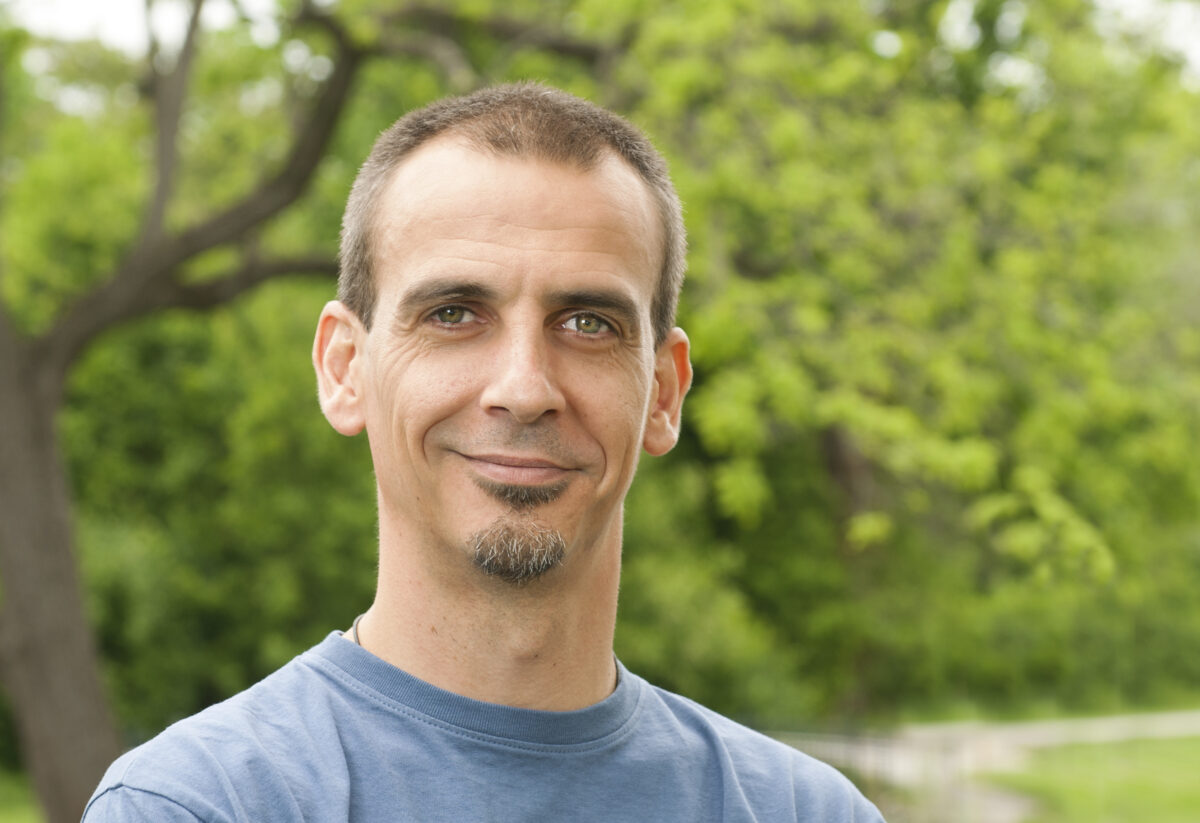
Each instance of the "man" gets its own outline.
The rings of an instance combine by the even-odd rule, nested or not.
[[[744,820],[875,821],[879,812],[834,770],[673,694],[656,689],[622,667],[613,656],[623,505],[641,449],[658,456],[674,446],[691,374],[688,338],[672,321],[683,269],[684,237],[679,205],[662,160],[643,136],[621,118],[561,92],[533,84],[490,89],[408,114],[380,138],[354,184],[344,219],[339,296],[320,315],[313,351],[321,408],[334,429],[348,436],[366,430],[377,477],[380,551],[377,597],[348,633],[336,632],[253,688],[170,729],[113,764],[89,806],[85,820],[740,821]]]

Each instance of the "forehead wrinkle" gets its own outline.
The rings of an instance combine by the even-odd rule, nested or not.
[[[514,221],[507,209],[509,195],[497,202],[473,202],[473,208],[463,209],[456,199],[457,184],[436,180],[430,181],[430,190],[416,200],[409,186],[400,185],[401,173],[412,159],[395,170],[393,178],[389,182],[390,196],[386,196],[390,203],[382,208],[375,227],[393,243],[399,243],[420,223],[433,224],[480,220],[490,224],[487,234],[511,242],[516,238],[503,236],[506,230],[513,229],[541,234],[555,234],[581,230],[592,235],[615,235],[624,239],[625,227],[591,222],[571,223],[560,225],[531,224]],[[662,225],[651,197],[647,203],[645,184],[615,155],[590,170],[577,170],[583,177],[604,178],[610,191],[601,194],[633,224],[651,226],[653,237],[648,247],[643,250],[656,274],[663,251]],[[534,158],[493,157],[496,162],[535,169],[541,165],[564,168],[555,163],[545,163]],[[453,202],[455,209],[449,213],[438,211],[443,200]],[[566,219],[565,215],[544,208],[544,213],[553,219]]]
[[[626,233],[623,227],[581,222],[561,225],[532,224],[514,221],[511,217],[500,213],[438,217],[426,216],[424,221],[450,223],[467,220],[482,220],[486,223],[478,237],[453,236],[454,242],[473,246],[504,246],[528,250],[569,251],[581,254],[601,254],[610,256],[616,253],[611,247],[608,238],[626,241]],[[402,230],[395,239],[402,243],[404,234]],[[580,239],[587,241],[581,247]]]
[[[606,278],[627,270],[619,250],[601,247],[581,249],[577,244],[569,243],[558,246],[552,244],[515,246],[510,237],[500,237],[496,240],[462,237],[453,239],[451,249],[440,249],[430,256],[421,256],[419,241],[408,249],[408,254],[420,258],[405,265],[391,266],[392,276],[411,278],[425,276],[427,282],[473,282],[498,294],[499,290],[489,284],[495,273],[523,275],[528,269],[557,268],[564,274],[597,275]],[[568,253],[558,265],[533,258],[515,261],[507,258],[507,253],[513,251],[549,255],[553,258]],[[608,289],[583,287],[580,292],[599,293]],[[608,308],[622,308],[613,300],[607,300]],[[406,289],[401,295],[400,301],[410,302]],[[489,252],[475,254],[472,250],[480,248]],[[442,276],[442,271],[455,273]],[[480,298],[494,296],[479,294]],[[489,253],[497,249],[499,254]]]
[[[621,252],[608,238],[625,241],[625,234],[621,228],[586,224],[559,226],[526,225],[499,216],[489,217],[487,229],[474,236],[452,232],[442,240],[460,248],[458,253],[442,250],[437,253],[436,259],[466,262],[475,265],[492,265],[497,263],[486,254],[479,257],[471,256],[471,249],[477,248],[534,252],[558,253],[567,252],[580,256],[621,257]],[[412,254],[422,248],[427,231],[413,227],[414,220],[405,219],[391,223],[386,234],[384,259],[397,255]],[[435,221],[453,223],[464,220],[463,216],[434,217],[426,215],[421,218],[423,222],[430,223]],[[642,256],[648,265],[653,266],[653,249],[643,249]]]

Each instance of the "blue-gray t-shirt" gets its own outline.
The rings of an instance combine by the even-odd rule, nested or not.
[[[83,816],[87,823],[106,821],[453,821],[786,821],[842,823],[883,820],[876,809],[836,770],[688,700],[655,687],[620,666],[618,688],[602,702],[574,712],[544,712],[480,702],[439,689],[384,662],[335,633],[250,689],[179,723],[117,760],[108,770]]]

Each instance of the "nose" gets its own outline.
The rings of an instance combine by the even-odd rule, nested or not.
[[[510,328],[500,338],[490,368],[491,373],[480,401],[486,411],[505,411],[521,424],[532,424],[544,416],[563,410],[565,399],[556,378],[545,329],[538,323],[534,327]]]

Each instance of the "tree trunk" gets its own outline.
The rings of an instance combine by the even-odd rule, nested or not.
[[[26,769],[50,823],[78,821],[87,800],[108,764],[120,753],[119,742],[103,688],[91,629],[84,613],[84,601],[73,553],[70,495],[58,444],[55,420],[61,397],[62,375],[54,369],[38,368],[32,348],[20,345],[15,338],[0,333],[0,592],[0,678],[14,712]]]

